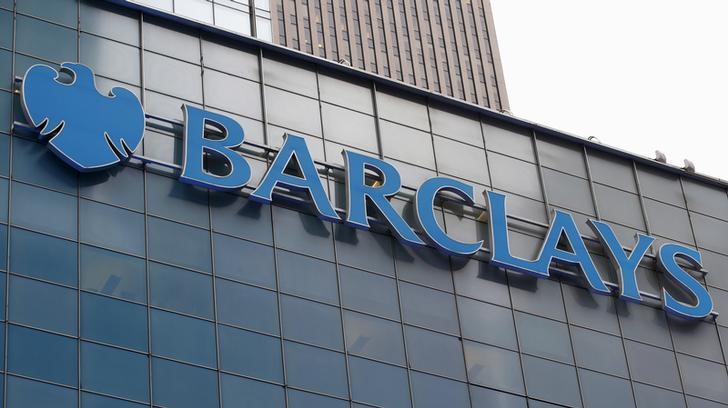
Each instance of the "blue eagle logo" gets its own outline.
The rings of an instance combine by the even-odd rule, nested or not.
[[[99,170],[129,159],[140,144],[144,134],[145,122],[145,115],[139,99],[129,90],[116,86],[105,97],[96,88],[93,71],[85,65],[74,63],[63,63],[59,72],[47,65],[34,65],[28,69],[23,80],[21,90],[21,101],[26,119],[39,130],[41,137],[49,137],[48,145],[51,150],[69,165],[82,172]],[[61,73],[71,76],[73,81],[66,83],[60,81]]]

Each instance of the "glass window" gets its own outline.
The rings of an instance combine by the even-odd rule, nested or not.
[[[0,49],[0,89],[11,90],[13,82],[12,69],[12,52]],[[4,25],[5,23],[4,19],[7,14],[1,11],[0,12],[0,20]],[[2,167],[7,167],[8,163],[7,160]],[[7,157],[3,155],[3,159],[7,159]],[[10,21],[12,18],[12,14],[10,14]],[[11,28],[13,23],[10,23]]]
[[[643,231],[645,228],[641,204],[638,196],[616,189],[598,184],[594,184],[594,189],[597,205],[599,209],[601,218],[611,221],[617,222]],[[632,245],[632,242],[626,242],[627,245]]]
[[[620,335],[619,324],[614,299],[610,297],[593,294],[585,289],[569,285],[562,285],[563,289],[564,302],[570,323],[613,334]]]
[[[527,407],[525,398],[502,392],[497,391],[490,389],[470,385],[470,395],[473,407],[489,407],[512,408],[525,408]]]
[[[210,106],[256,119],[262,119],[262,112],[261,91],[259,83],[225,74],[212,70],[206,69],[204,73],[205,77],[204,83],[205,103]]]
[[[638,407],[650,407],[655,406],[663,408],[685,408],[685,396],[681,393],[634,382],[633,385],[635,393],[635,397]]]
[[[340,267],[340,274],[342,303],[344,307],[362,311],[392,319],[399,320],[399,308],[396,284],[394,279],[389,278],[347,267]]]
[[[43,144],[30,141],[16,137],[12,138],[13,148],[13,160],[12,164],[13,172],[13,178],[19,180],[71,194],[75,194],[77,185],[77,173],[64,163]]]
[[[415,405],[420,408],[462,407],[470,407],[467,384],[429,375],[416,372],[412,372],[412,385]]]
[[[352,399],[370,404],[386,407],[403,407],[410,406],[410,395],[407,377],[407,371],[403,368],[398,367],[350,356],[349,363],[351,382],[351,391]]]
[[[80,39],[80,62],[94,68],[95,74],[122,81],[129,84],[140,85],[140,52],[138,48],[129,46],[115,41],[108,40],[92,35],[82,33]]]
[[[164,56],[149,52],[144,52],[144,63],[145,85],[151,89],[187,100],[198,103],[202,102],[202,86],[201,67]],[[147,37],[145,34],[145,47]]]
[[[76,42],[77,34],[76,30],[59,26],[54,24],[21,15],[18,15],[16,19],[16,30],[15,45],[17,51],[39,58],[59,63],[66,61],[76,61]],[[38,38],[53,38],[54,42],[42,41],[37,41]]]
[[[408,354],[409,365],[414,369],[438,374],[465,381],[465,371],[461,341],[457,338],[409,326],[405,326],[406,339]]]
[[[147,351],[147,311],[146,307],[97,295],[81,293],[81,336],[86,339],[92,340],[138,350]]]
[[[719,188],[703,183],[689,179],[685,179],[683,185],[685,192],[685,197],[688,207],[692,211],[696,211],[726,220],[728,219],[728,199],[725,188]]]
[[[358,268],[394,277],[394,269],[392,241],[391,236],[373,232],[361,230],[341,224],[334,225],[335,231],[337,258],[337,262]]]
[[[8,370],[13,373],[70,386],[77,386],[77,344],[76,340],[48,333],[16,326],[10,325],[8,332]]]
[[[213,40],[203,39],[202,43],[203,65],[224,72],[256,81],[260,81],[257,50],[251,51],[241,49],[239,45],[232,42],[228,44],[220,43],[220,38],[217,37]]]
[[[540,399],[570,406],[579,406],[581,402],[576,370],[573,366],[557,363],[530,356],[522,356],[525,381],[529,396]]]
[[[632,375],[632,379],[643,382],[676,390],[680,390],[681,386],[674,352],[627,340],[624,343],[630,371]]]
[[[621,338],[606,334],[573,326],[571,328],[571,334],[577,366],[606,373],[623,377],[628,377],[628,372],[624,350]]]
[[[310,215],[276,206],[272,206],[273,210],[277,245],[280,248],[302,253],[333,261],[334,257],[333,250],[333,244],[331,228],[330,224],[322,221],[315,217]]]
[[[483,130],[485,138],[485,145],[487,149],[520,159],[535,163],[534,144],[528,130],[509,126],[501,123],[497,126],[485,123],[482,123]]]
[[[85,0],[81,1],[80,16],[80,23],[82,31],[89,32],[133,45],[139,45],[139,22],[136,13],[130,11],[123,8],[98,3]]]
[[[108,170],[98,171],[90,173],[82,173],[80,176],[80,193],[82,197],[139,211],[144,211],[144,189],[143,172],[135,168],[124,166],[119,166]]]
[[[210,231],[207,231],[148,216],[149,258],[210,273],[211,269]]]
[[[276,293],[267,290],[223,280],[216,279],[216,297],[219,321],[254,330],[272,334],[279,334],[278,310]]]
[[[76,239],[77,209],[76,198],[68,195],[62,194],[16,182],[12,182],[12,200],[17,203],[23,203],[23,205],[13,205],[10,217],[13,224],[68,238]],[[41,213],[44,217],[38,217]]]
[[[724,403],[728,403],[728,377],[724,365],[705,361],[697,358],[681,354],[677,354],[677,358],[681,374],[684,389],[686,393]]]
[[[458,114],[446,107],[438,108],[431,106],[429,110],[430,120],[433,132],[446,137],[483,148],[483,138],[480,123],[474,118]]]
[[[47,407],[62,408],[76,408],[78,403],[77,398],[77,390],[57,386],[12,376],[7,376],[7,408],[43,408]]]
[[[10,132],[11,126],[14,118],[11,116],[13,105],[13,101],[12,94],[4,91],[0,91],[0,132]],[[8,168],[7,163],[4,167]]]
[[[724,242],[724,238],[728,232],[728,222],[723,221],[710,217],[695,213],[691,213],[692,225],[694,229],[698,246],[710,249],[717,252],[728,253],[728,243]]]
[[[77,243],[19,229],[11,228],[10,235],[10,271],[14,273],[38,278],[71,286],[75,286],[77,282]],[[42,256],[39,256],[39,251],[42,247]]]
[[[378,113],[382,118],[427,131],[430,131],[428,110],[424,100],[415,100],[402,98],[396,95],[401,93],[392,93],[377,91],[375,95]]]
[[[501,269],[497,268],[486,262],[469,259],[461,261],[453,260],[452,265],[455,288],[456,293],[483,301],[500,305],[510,307],[510,299],[505,274]]]
[[[29,279],[12,276],[10,277],[9,320],[37,327],[72,335],[76,333],[77,318],[76,291],[62,287]]]
[[[152,353],[194,363],[211,367],[216,367],[215,333],[214,325],[209,322],[158,310],[153,309],[151,315]]]
[[[215,24],[220,27],[246,35],[251,35],[250,19],[250,15],[235,9],[216,4],[215,5],[214,11],[215,15]]]
[[[478,148],[437,136],[434,136],[434,144],[436,155],[438,172],[460,178],[463,178],[478,183],[488,185],[490,184],[490,180],[485,152],[482,148]]]
[[[242,375],[283,383],[283,374],[280,339],[264,335],[225,326],[219,326],[220,346],[220,369]]]
[[[14,7],[13,0],[10,1],[9,7],[10,11],[0,10],[0,21],[2,29],[0,37],[0,47],[11,49],[13,48],[13,17],[12,8]]]
[[[343,350],[343,344],[340,309],[333,307],[289,296],[281,295],[281,301],[283,328],[283,337],[325,347]]]
[[[283,89],[298,93],[314,98],[318,97],[317,81],[316,74],[312,66],[300,66],[296,65],[290,61],[280,61],[266,57],[263,61],[264,77],[267,84]]]
[[[219,403],[218,394],[217,374],[215,371],[191,366],[162,359],[154,358],[152,361],[153,397],[155,405],[185,408],[216,407]]]
[[[146,181],[148,208],[149,213],[170,219],[206,228],[209,227],[208,195],[206,190],[201,189],[168,177],[148,173]]]
[[[403,309],[402,311],[405,322],[453,334],[458,334],[459,330],[454,296],[450,294],[406,283],[400,283],[400,293]]]
[[[211,24],[213,21],[213,15],[212,4],[204,0],[175,0],[175,13],[185,17]]]
[[[543,195],[537,167],[533,164],[491,152],[488,157],[491,178],[493,187],[505,191],[514,193],[538,200],[543,200]]]
[[[515,350],[517,350],[515,329],[514,325],[513,312],[509,309],[465,298],[458,297],[458,308],[463,337],[469,339]]]
[[[9,176],[9,154],[10,136],[0,133],[0,175],[5,176]],[[5,93],[0,92],[0,111],[5,111],[3,112],[9,113],[10,109],[10,105],[8,105],[7,110],[3,104],[5,99],[4,97]],[[0,116],[0,128],[4,126],[3,122],[3,118],[4,117]],[[5,217],[7,217],[7,208],[6,210]],[[8,96],[11,94],[7,94]]]
[[[212,280],[211,276],[155,263],[149,262],[150,303],[155,306],[209,319],[213,319]]]
[[[89,243],[141,256],[145,255],[144,229],[145,231],[144,218],[142,214],[82,199],[80,203],[80,241]]]
[[[633,303],[617,302],[617,306],[623,337],[666,348],[672,348],[671,336],[667,324],[665,311],[650,306]]]
[[[149,370],[148,366],[149,360],[145,355],[90,343],[82,342],[81,347],[81,380],[84,388],[90,390],[140,401],[149,401],[149,382],[148,378]]]
[[[669,321],[674,347],[676,351],[699,357],[717,362],[723,362],[723,358],[720,340],[714,322],[690,321],[671,319]]]
[[[336,268],[334,264],[309,257],[285,251],[277,251],[277,264],[281,291],[325,302],[339,304]]]
[[[64,25],[75,27],[78,23],[77,0],[59,0],[49,4],[42,0],[19,0],[17,3],[17,12],[29,15]]]
[[[344,397],[348,396],[347,378],[344,355],[339,353],[291,342],[284,342],[287,379],[288,385],[336,396]]]
[[[551,320],[518,312],[515,312],[515,318],[516,326],[518,333],[520,348],[522,352],[567,363],[573,364],[573,354],[567,325],[562,323]]]
[[[637,193],[633,164],[631,161],[617,157],[612,154],[607,154],[593,150],[589,150],[588,155],[589,165],[593,181],[594,181],[630,192]]]
[[[570,209],[588,215],[594,215],[594,206],[590,188],[588,181],[583,179],[565,174],[546,168],[543,171],[544,182],[550,204]]]
[[[275,385],[225,374],[221,374],[221,380],[222,408],[248,407],[247,406],[259,408],[279,408],[285,406],[285,398],[283,388]]]
[[[507,350],[468,341],[464,341],[464,346],[465,358],[469,380],[472,383],[515,393],[524,394],[524,387],[520,359],[518,353]]]
[[[548,137],[548,141],[545,136],[539,135],[537,142],[540,162],[543,166],[587,179],[587,175],[582,145],[559,140],[554,138]]]
[[[581,389],[585,406],[599,408],[622,407],[634,407],[634,401],[632,393],[632,389],[629,381],[624,379],[614,377],[595,372],[584,370],[578,370]]]
[[[562,321],[565,321],[565,315],[561,290],[560,283],[552,280],[538,279],[518,273],[511,272],[509,275],[509,285],[514,309]]]
[[[354,312],[344,311],[344,325],[346,332],[347,349],[349,353],[402,365],[406,364],[401,324]]]
[[[276,285],[274,259],[274,253],[272,248],[268,246],[219,234],[213,234],[214,246],[214,256],[215,274],[222,277],[275,289]]]
[[[306,408],[310,407],[323,408],[349,408],[349,404],[348,401],[337,399],[290,389],[288,391],[288,408]]]
[[[435,169],[435,160],[433,150],[433,143],[431,135],[422,131],[414,129],[384,120],[380,120],[380,124],[382,151],[386,156],[430,169]]]
[[[238,237],[249,239],[253,241],[272,244],[272,240],[271,213],[270,206],[260,204],[238,196],[217,192],[210,192],[210,196],[212,217],[212,226],[214,231],[220,232]]]
[[[154,21],[150,18],[145,18],[143,28],[143,41],[145,49],[168,55],[190,62],[198,64],[200,61],[200,42],[198,37],[180,26],[175,26],[159,20]]]
[[[678,176],[664,171],[649,167],[637,165],[641,193],[646,197],[652,198],[660,201],[685,208],[685,200]]]
[[[85,408],[143,408],[147,406],[123,400],[100,396],[99,395],[82,392],[81,397],[81,406]]]
[[[395,248],[395,258],[397,269],[397,274],[400,279],[432,287],[450,292],[452,292],[453,286],[449,258],[431,247],[421,247],[415,248],[406,246],[398,242],[394,244]]]
[[[321,121],[319,104],[316,100],[274,88],[266,86],[265,89],[267,107],[275,107],[277,108],[267,110],[268,119],[270,123],[293,130],[293,131],[305,133],[312,136],[321,137]]]
[[[371,152],[378,152],[379,149],[376,135],[376,124],[373,117],[350,110],[325,103],[322,103],[322,112],[323,130],[325,138],[345,145],[354,147]]]
[[[81,245],[81,289],[138,302],[146,302],[146,268],[144,259],[129,256],[89,246]]]
[[[339,75],[335,73],[331,73],[331,75],[319,73],[318,77],[319,81],[319,88],[321,99],[338,105],[357,110],[364,113],[373,114],[372,92],[368,84],[363,82],[361,84],[352,82],[350,79]]]

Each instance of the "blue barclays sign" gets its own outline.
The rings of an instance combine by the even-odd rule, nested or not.
[[[393,207],[389,200],[402,189],[400,174],[394,166],[382,160],[347,150],[343,151],[347,208],[341,215],[328,198],[315,164],[303,137],[287,134],[282,145],[259,184],[250,192],[249,199],[270,205],[276,192],[284,189],[304,193],[310,200],[316,213],[321,219],[365,230],[370,228],[370,210],[375,208],[381,219],[401,242],[414,247],[430,245],[450,256],[470,256],[482,249],[484,241],[464,242],[450,236],[437,222],[434,200],[444,192],[465,205],[473,206],[475,197],[474,187],[449,177],[433,177],[423,182],[416,191],[414,201],[417,233]],[[21,102],[26,118],[48,142],[49,148],[65,162],[80,172],[94,171],[112,166],[132,158],[144,135],[145,115],[139,100],[128,90],[115,86],[107,96],[98,93],[92,70],[81,64],[63,63],[60,72],[46,65],[36,65],[27,70],[21,86]],[[245,157],[234,150],[245,142],[245,132],[239,123],[227,116],[184,104],[183,162],[179,178],[181,182],[216,190],[238,191],[247,186],[251,178],[251,168]],[[488,216],[490,263],[539,278],[548,278],[553,265],[578,266],[591,292],[610,296],[613,292],[602,279],[571,214],[556,209],[536,260],[513,256],[510,249],[505,195],[492,191],[485,191]],[[692,301],[684,302],[663,288],[661,296],[662,307],[671,314],[686,319],[699,319],[714,314],[712,299],[705,287],[684,268],[686,264],[695,269],[701,270],[701,254],[693,248],[675,243],[665,243],[657,249],[656,262],[668,280]],[[637,284],[636,269],[656,239],[639,233],[634,247],[626,251],[608,223],[589,219],[590,225],[617,273],[619,298],[634,302],[644,302]],[[212,152],[227,163],[227,174],[213,174],[205,168],[204,157]],[[222,131],[222,137],[208,138],[205,129],[211,126]],[[379,181],[373,185],[367,182],[367,174],[376,174]],[[61,72],[73,79],[68,84],[60,81]],[[295,175],[286,170],[291,167],[296,169]]]

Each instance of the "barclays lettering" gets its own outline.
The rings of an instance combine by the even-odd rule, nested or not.
[[[317,216],[326,221],[343,223],[354,228],[369,229],[371,217],[381,220],[401,242],[414,247],[429,245],[450,256],[471,256],[482,249],[485,241],[463,242],[451,236],[438,224],[434,202],[442,192],[465,205],[473,205],[475,198],[474,186],[446,177],[434,177],[423,182],[415,192],[414,207],[417,232],[395,209],[389,200],[402,189],[400,174],[394,166],[382,160],[347,150],[343,150],[346,196],[346,207],[342,215],[330,201],[304,138],[289,133],[261,181],[248,196],[251,200],[266,204],[273,202],[280,188],[306,194]],[[26,118],[57,156],[78,171],[84,172],[98,170],[129,160],[141,143],[145,125],[145,115],[140,102],[130,91],[116,86],[107,97],[98,92],[91,69],[81,64],[63,63],[59,72],[46,65],[33,65],[25,74],[21,87],[21,102]],[[613,290],[603,281],[571,214],[559,210],[555,211],[536,259],[523,259],[512,254],[510,249],[506,195],[486,190],[489,235],[488,248],[491,264],[540,278],[549,277],[554,265],[567,265],[578,268],[591,292],[610,296]],[[210,189],[236,191],[248,186],[251,178],[251,165],[235,149],[245,143],[245,131],[238,122],[227,116],[184,104],[184,123],[183,158],[179,181]],[[661,295],[662,308],[676,316],[687,319],[699,319],[714,314],[712,299],[705,287],[684,268],[701,269],[701,254],[692,248],[674,243],[666,243],[657,248],[657,265],[667,279],[691,299],[689,303],[679,300],[664,288]],[[637,284],[637,267],[653,245],[655,238],[639,233],[633,248],[626,251],[609,225],[598,220],[588,220],[617,275],[619,299],[636,302],[644,301]],[[225,161],[226,175],[215,174],[206,168],[204,158],[210,152]],[[82,106],[92,106],[97,115],[80,116]],[[208,128],[215,128],[222,136],[211,138],[205,135]],[[61,74],[73,77],[70,83],[60,81]],[[368,175],[377,175],[377,183],[367,182]]]

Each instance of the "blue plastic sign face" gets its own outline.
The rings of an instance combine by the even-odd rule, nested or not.
[[[345,166],[346,210],[341,215],[329,199],[307,145],[302,137],[288,134],[264,177],[249,196],[251,200],[267,204],[272,202],[281,188],[306,194],[318,216],[327,221],[344,223],[354,228],[369,229],[369,215],[377,215],[400,241],[413,247],[431,245],[450,256],[469,256],[481,250],[485,242],[463,242],[451,236],[438,224],[434,203],[439,194],[446,192],[466,205],[473,205],[475,192],[472,186],[448,177],[436,177],[424,181],[416,192],[414,203],[417,232],[394,208],[389,200],[401,190],[401,177],[395,167],[381,160],[350,151],[343,151]],[[107,97],[97,91],[92,70],[82,64],[64,63],[60,73],[46,65],[35,65],[26,72],[21,88],[21,102],[26,118],[48,142],[49,148],[64,161],[79,171],[93,171],[111,166],[132,158],[144,135],[145,115],[139,100],[128,90],[116,86]],[[572,216],[562,211],[556,210],[536,259],[523,259],[511,254],[505,194],[486,190],[488,217],[490,262],[496,266],[541,278],[549,277],[554,265],[563,264],[578,268],[592,292],[610,296],[613,292],[602,279]],[[179,181],[215,190],[240,190],[250,182],[251,166],[235,149],[244,143],[246,133],[236,121],[224,115],[185,105],[183,163]],[[673,315],[688,319],[699,319],[713,314],[713,302],[705,287],[684,268],[685,263],[696,270],[701,269],[701,254],[695,250],[681,244],[667,243],[657,250],[657,264],[667,278],[693,301],[685,303],[663,288],[662,307]],[[590,224],[618,276],[618,296],[626,301],[642,302],[643,298],[638,288],[636,276],[637,267],[654,243],[654,238],[639,234],[633,248],[626,251],[609,224],[591,219]],[[213,174],[206,169],[203,159],[207,153],[214,153],[227,162],[227,175]],[[217,128],[223,137],[210,138],[204,133],[207,127]],[[367,174],[377,174],[378,184],[367,183]],[[60,81],[61,73],[73,77],[69,83]],[[377,214],[368,214],[374,208]],[[295,172],[286,171],[294,166]]]

